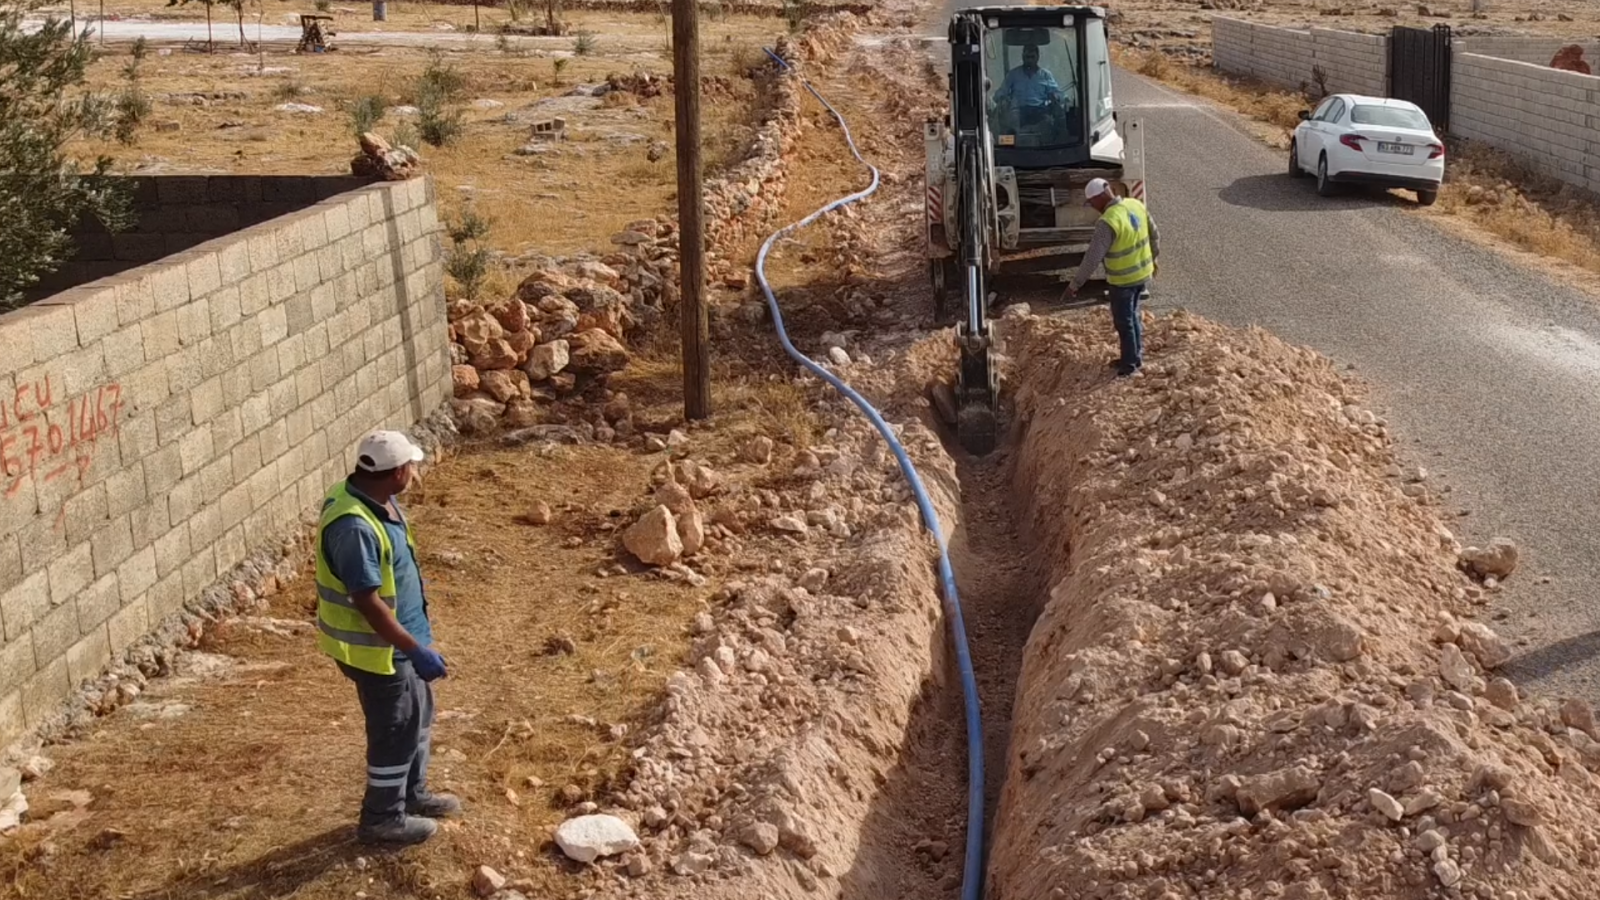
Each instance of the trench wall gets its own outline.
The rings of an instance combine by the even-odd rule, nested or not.
[[[361,187],[187,250],[57,294],[0,317],[0,706],[0,745],[43,723],[73,688],[244,559],[250,549],[283,537],[346,470],[356,441],[373,427],[407,427],[443,404],[450,390],[438,216],[430,181],[420,179]]]

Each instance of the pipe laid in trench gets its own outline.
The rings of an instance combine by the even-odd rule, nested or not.
[[[880,182],[878,170],[861,156],[844,117],[802,76],[795,75],[837,121],[854,158],[872,173],[868,187],[827,203],[805,217],[772,233],[761,245],[755,265],[755,277],[767,301],[777,335],[785,351],[800,364],[839,391],[863,412],[891,449],[914,494],[925,526],[932,534],[938,548],[943,607],[954,648],[962,690],[968,758],[968,814],[961,900],[977,900],[982,895],[984,794],[983,735],[976,680],[967,641],[965,626],[946,541],[929,495],[920,476],[896,434],[873,405],[841,379],[795,348],[787,335],[780,308],[765,273],[766,256],[777,240],[832,211],[865,198],[876,192]],[[790,63],[771,50],[763,48],[781,67],[794,71]]]

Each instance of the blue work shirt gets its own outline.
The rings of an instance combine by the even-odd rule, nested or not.
[[[396,593],[396,617],[400,625],[422,646],[431,646],[433,639],[417,561],[407,541],[404,513],[397,501],[393,503],[401,517],[394,517],[385,506],[364,494],[347,482],[346,487],[350,495],[363,502],[384,525],[393,549],[393,563]],[[381,584],[380,562],[381,552],[377,537],[368,523],[358,516],[348,515],[336,520],[325,529],[323,535],[323,552],[332,573],[353,593],[378,588]],[[394,654],[397,661],[407,658],[397,647]]]
[[[1037,67],[1031,77],[1023,65],[1009,71],[995,97],[1010,97],[1023,106],[1043,106],[1053,97],[1059,95],[1059,88],[1052,74],[1042,67]]]

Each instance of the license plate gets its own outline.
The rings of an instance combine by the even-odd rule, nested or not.
[[[1406,155],[1413,155],[1414,149],[1411,145],[1403,144],[1379,142],[1377,145],[1378,152]]]

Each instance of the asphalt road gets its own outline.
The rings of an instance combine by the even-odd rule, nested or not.
[[[1432,486],[1450,485],[1447,504],[1469,514],[1450,523],[1465,544],[1504,534],[1522,549],[1522,565],[1494,601],[1510,615],[1493,625],[1519,645],[1509,676],[1539,689],[1600,701],[1600,531],[1600,301],[1429,225],[1406,192],[1330,199],[1319,198],[1310,182],[1288,179],[1286,156],[1249,136],[1238,117],[1120,70],[1115,83],[1118,107],[1145,120],[1150,205],[1163,230],[1162,272],[1150,304],[1156,309],[1180,306],[1231,325],[1255,324],[1349,364],[1374,390],[1373,405],[1385,414],[1410,460],[1429,468]]]

